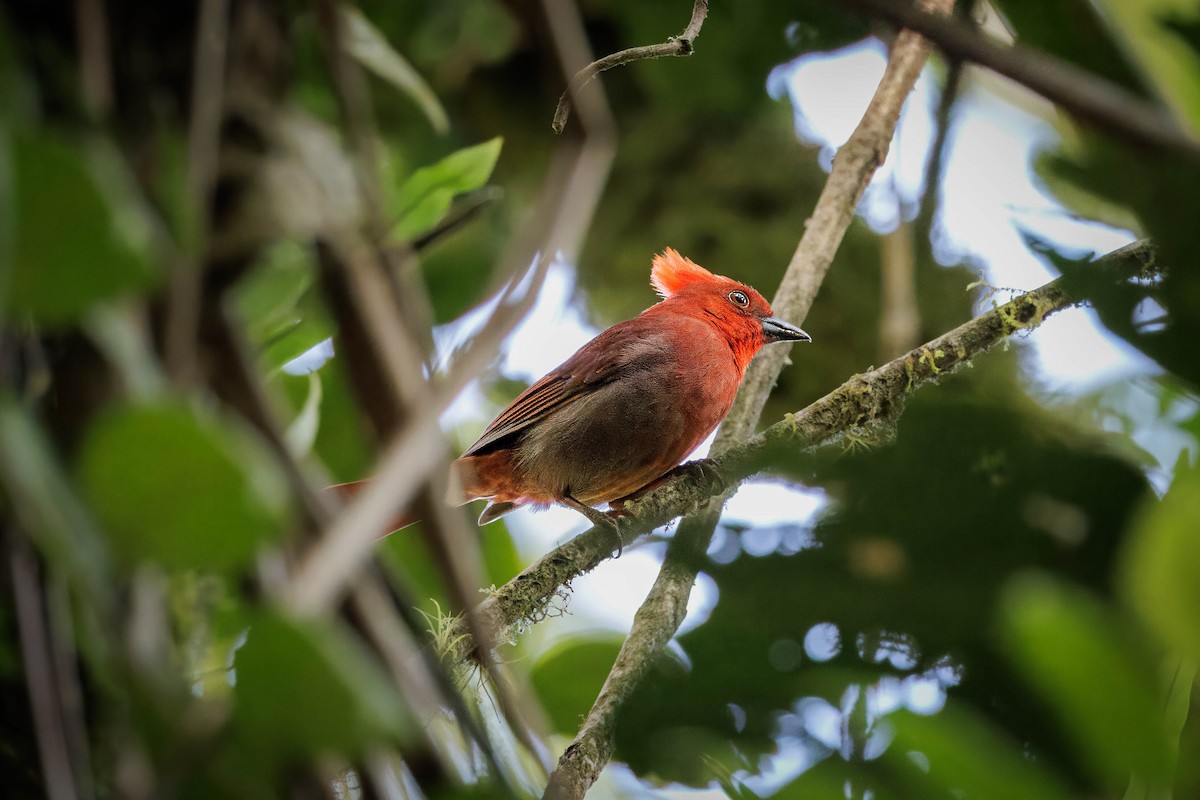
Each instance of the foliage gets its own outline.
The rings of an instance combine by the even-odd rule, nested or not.
[[[458,517],[435,518],[377,545],[375,561],[339,583],[339,601],[314,613],[298,600],[337,505],[320,486],[365,476],[426,398],[420,378],[440,392],[455,373],[432,354],[433,340],[479,323],[485,291],[520,277],[496,272],[571,201],[542,188],[580,141],[551,139],[549,118],[566,79],[541,5],[472,0],[432,3],[230,2],[216,86],[194,77],[198,22],[213,4],[79,3],[79,30],[57,11],[23,0],[0,11],[0,474],[4,492],[0,558],[0,766],[6,797],[533,796],[546,784],[539,759],[577,733],[618,655],[621,638],[550,616],[517,633],[475,672],[436,661],[462,639],[447,618],[521,572],[529,555],[497,524],[473,539]],[[1123,221],[1156,242],[1166,277],[1121,277],[1029,234],[1027,245],[1084,296],[1111,335],[1155,364],[1152,374],[1069,401],[1051,395],[1021,370],[1022,346],[989,354],[909,400],[894,429],[852,432],[819,452],[776,454],[772,479],[824,493],[819,515],[762,528],[726,523],[698,562],[716,605],[660,655],[614,719],[617,770],[604,788],[628,796],[664,782],[721,789],[732,797],[1200,797],[1200,725],[1192,703],[1200,648],[1200,472],[1194,456],[1200,431],[1200,285],[1195,153],[1133,150],[1114,132],[1056,117],[1062,141],[1037,159],[1044,184],[1081,214]],[[820,153],[796,143],[792,108],[766,90],[773,70],[804,54],[837,49],[879,29],[826,1],[714,4],[692,58],[631,64],[604,76],[618,144],[610,178],[578,258],[578,284],[598,325],[626,317],[652,302],[645,280],[649,256],[666,245],[769,292],[777,282],[825,179]],[[1018,40],[1165,107],[1194,135],[1200,118],[1199,21],[1189,3],[996,2]],[[817,342],[780,381],[765,418],[796,410],[879,359],[881,236],[859,220],[851,228],[809,320]],[[915,229],[913,288],[923,341],[968,318],[974,263],[935,264],[931,222],[895,201]],[[598,53],[666,39],[686,22],[687,4],[580,2],[585,37]],[[477,344],[495,362],[504,328],[485,325]],[[423,472],[417,504],[440,501],[442,486]],[[296,362],[332,337],[333,359]],[[508,397],[523,387],[475,370]]]

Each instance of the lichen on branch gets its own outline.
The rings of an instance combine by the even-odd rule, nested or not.
[[[627,505],[628,515],[621,519],[620,537],[626,547],[646,533],[710,503],[758,470],[768,449],[783,446],[811,449],[867,425],[895,425],[908,396],[923,386],[950,377],[956,369],[1011,336],[1034,330],[1053,314],[1085,301],[1072,294],[1061,278],[1023,294],[873,370],[853,376],[835,390],[714,459],[718,475],[700,470],[674,478],[654,491]],[[546,605],[572,579],[591,570],[614,553],[616,544],[611,529],[592,528],[553,550],[494,592],[476,608],[480,620],[496,633],[527,620],[537,618]],[[1103,256],[1097,262],[1124,277],[1144,277],[1160,272],[1153,243],[1145,239]],[[449,655],[457,659],[470,658],[474,648],[469,638],[460,639]]]

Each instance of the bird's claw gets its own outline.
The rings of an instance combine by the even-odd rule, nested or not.
[[[702,458],[679,465],[671,471],[676,475],[690,477],[695,479],[702,480],[715,484],[718,493],[723,492],[727,487],[725,479],[716,460],[709,458]]]
[[[616,540],[616,559],[623,554],[623,540],[621,534],[621,527],[620,518],[625,516],[627,512],[620,508],[611,509],[607,512],[603,512],[584,504],[572,497],[569,493],[565,493],[562,502],[585,516],[594,526],[610,530]]]

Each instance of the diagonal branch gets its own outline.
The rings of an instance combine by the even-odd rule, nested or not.
[[[1083,303],[1085,299],[1071,293],[1062,277],[969,321],[874,370],[855,375],[832,392],[714,459],[721,479],[705,473],[677,477],[646,496],[627,505],[629,516],[622,519],[621,540],[626,547],[643,535],[695,509],[764,468],[764,458],[773,448],[815,448],[854,428],[881,423],[894,424],[908,396],[921,387],[949,376],[954,370],[1012,335],[1034,330],[1052,314]],[[612,529],[594,527],[551,551],[477,605],[476,612],[491,631],[501,632],[525,620],[537,619],[549,601],[575,578],[592,570],[613,553]],[[1122,278],[1154,276],[1162,271],[1153,242],[1142,240],[1101,257],[1095,264]],[[455,659],[471,658],[474,646],[468,639],[449,655]]]
[[[546,789],[545,798],[582,798],[612,756],[616,713],[681,624],[698,569],[699,559],[711,540],[725,496],[717,503],[684,521],[672,541],[660,573],[635,618],[634,624],[597,698],[572,744],[564,751]],[[858,126],[837,155],[829,177],[777,293],[775,307],[780,314],[803,321],[851,220],[856,206],[878,165],[885,159],[903,104],[929,56],[930,45],[912,31],[901,31],[894,44],[885,72]],[[786,361],[787,347],[761,353],[750,369],[730,415],[723,421],[712,450],[718,456],[752,432],[776,377]],[[953,0],[923,0],[929,8],[949,14]]]
[[[639,60],[678,56],[690,56],[694,51],[694,43],[707,16],[709,4],[708,0],[695,0],[689,23],[681,34],[662,43],[629,48],[594,61],[576,73],[561,96],[552,121],[552,127],[555,133],[561,133],[565,127],[570,111],[570,102],[583,87],[603,71]]]
[[[845,4],[921,34],[931,40],[948,56],[974,62],[1023,85],[1083,120],[1089,121],[1138,145],[1177,152],[1194,160],[1200,158],[1200,142],[1160,105],[1149,102],[1122,87],[1058,58],[1019,44],[1008,46],[998,44],[966,23],[932,14],[904,0],[847,0]]]

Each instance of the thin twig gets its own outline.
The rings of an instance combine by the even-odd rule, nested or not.
[[[1085,299],[1068,294],[1064,280],[1060,278],[971,320],[870,372],[855,375],[830,393],[714,459],[720,478],[699,474],[676,477],[644,497],[626,505],[620,533],[625,548],[645,534],[722,495],[724,491],[764,468],[763,458],[774,448],[800,449],[817,447],[854,428],[897,418],[907,397],[923,386],[949,376],[954,369],[1015,334],[1031,331],[1054,313],[1082,303]],[[557,591],[613,555],[612,529],[593,527],[559,546],[489,595],[477,608],[477,612],[495,632],[505,631],[522,621],[535,618]],[[1150,240],[1143,240],[1098,258],[1097,267],[1113,267],[1121,277],[1144,276],[1158,271],[1156,250]],[[474,643],[463,639],[449,655],[455,659],[470,658],[474,649]]]
[[[709,0],[695,0],[691,17],[688,24],[680,35],[658,44],[629,48],[594,61],[576,73],[561,96],[552,121],[552,128],[555,133],[562,133],[570,112],[570,101],[578,96],[580,90],[600,73],[609,69],[639,60],[690,55],[694,52],[694,42],[700,32],[708,12]]]
[[[1177,152],[1191,159],[1200,159],[1200,141],[1181,126],[1176,118],[1157,104],[1146,101],[1128,90],[1060,59],[1023,45],[1003,46],[979,33],[971,25],[931,14],[906,2],[895,0],[844,0],[843,4],[857,7],[864,12],[918,32],[930,39],[949,56],[974,62],[1020,83],[1076,116],[1139,145]]]

